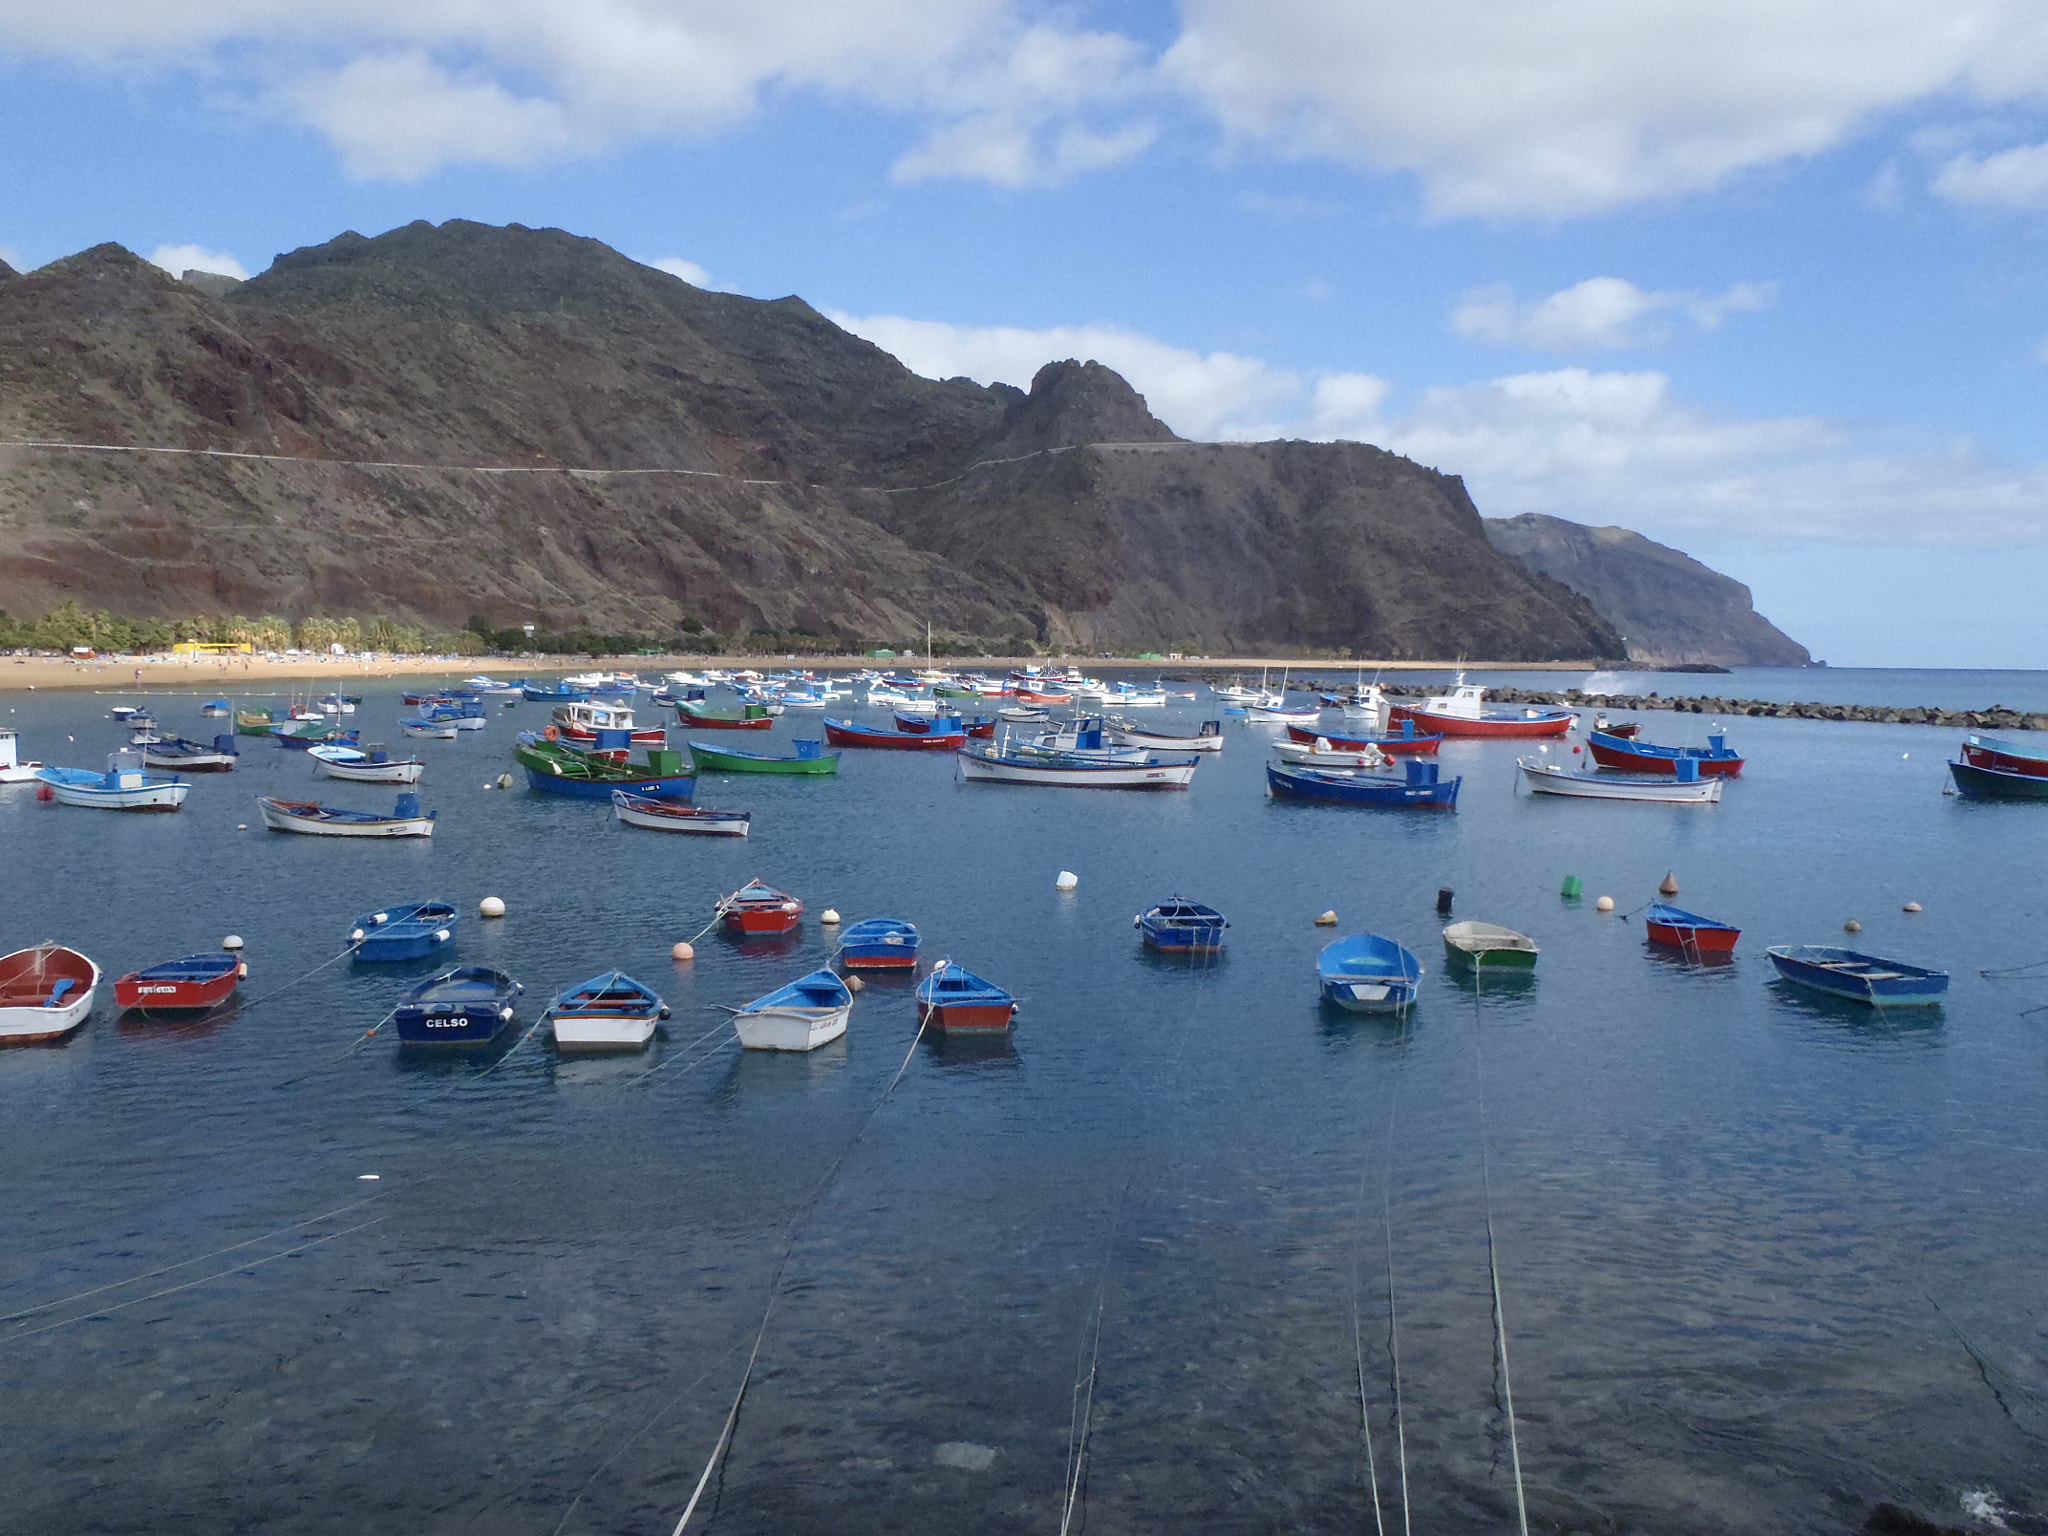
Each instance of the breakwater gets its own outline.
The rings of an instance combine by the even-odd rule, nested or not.
[[[1616,713],[1662,711],[1726,717],[1776,718],[1921,725],[1974,730],[2007,731],[2048,730],[2048,714],[2020,711],[1996,705],[1986,710],[1949,710],[1927,707],[1769,701],[1704,695],[1665,697],[1655,691],[1645,694],[1589,694],[1577,689],[1558,691],[1490,687],[1487,697],[1494,702],[1554,705]],[[1442,691],[1440,684],[1384,684],[1384,692],[1395,697],[1426,697]],[[1303,684],[1332,694],[1351,687],[1350,681],[1333,685]]]

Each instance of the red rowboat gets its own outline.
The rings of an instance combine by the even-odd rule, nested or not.
[[[2048,755],[2035,755],[2044,749],[1989,737],[1971,735],[1966,737],[1961,749],[1963,759],[1970,767],[2034,777],[2048,777]]]
[[[720,916],[727,932],[744,937],[784,934],[795,931],[800,923],[803,906],[800,900],[766,886],[757,879],[725,898],[719,904]]]
[[[955,752],[966,744],[966,732],[940,732],[928,729],[916,732],[901,728],[893,730],[864,726],[850,720],[836,720],[826,716],[823,725],[828,743],[833,746]]]
[[[1065,704],[1073,702],[1070,694],[1035,690],[1021,685],[1016,689],[1015,696],[1021,702],[1044,704]]]
[[[1740,928],[1661,903],[1653,903],[1645,911],[1646,934],[1650,942],[1677,947],[1694,954],[1727,954],[1733,951],[1740,936]]]
[[[1307,745],[1322,739],[1335,751],[1362,752],[1370,747],[1388,755],[1436,755],[1443,739],[1441,735],[1421,735],[1405,736],[1392,734],[1354,738],[1341,736],[1298,725],[1287,725],[1287,734],[1293,741]]]
[[[121,976],[115,982],[116,1003],[121,1009],[160,1013],[201,1012],[215,1007],[232,995],[246,970],[239,956],[230,951],[217,951],[184,957]]]

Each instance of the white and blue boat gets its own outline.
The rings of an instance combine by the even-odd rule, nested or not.
[[[233,712],[229,701],[225,699],[218,699],[202,704],[201,713],[203,718],[229,718]]]
[[[528,680],[521,687],[522,696],[528,701],[545,703],[586,702],[591,698],[591,690],[562,681],[550,683],[537,683]]]
[[[231,772],[238,762],[239,752],[235,736],[230,733],[216,735],[211,745],[179,737],[159,738],[143,746],[141,756],[145,766],[187,772]]]
[[[259,811],[267,827],[272,831],[335,837],[374,838],[430,837],[433,833],[437,812],[421,813],[418,795],[409,791],[398,795],[393,813],[383,814],[326,806],[316,802],[290,801],[272,797],[258,797]]]
[[[394,1023],[401,1043],[411,1045],[481,1045],[490,1043],[516,1015],[515,1001],[524,988],[504,973],[489,967],[456,967],[419,983],[403,993],[394,1010]]]
[[[424,716],[400,719],[399,728],[403,735],[418,739],[434,739],[453,740],[458,733],[457,726],[451,721],[434,720]]]
[[[1462,777],[1442,779],[1438,764],[1409,758],[1403,762],[1404,776],[1393,776],[1354,771],[1319,769],[1268,763],[1266,771],[1270,792],[1276,797],[1345,804],[1454,810]]]
[[[135,812],[175,812],[181,807],[191,787],[185,779],[148,774],[138,753],[128,748],[109,755],[105,772],[46,766],[36,769],[34,778],[49,787],[56,802],[67,805]]]
[[[1874,1006],[1932,1005],[1941,1002],[1949,983],[1948,973],[1831,946],[1771,946],[1766,952],[1782,979],[1828,995]]]
[[[315,763],[315,774],[348,781],[374,783],[410,785],[417,782],[423,772],[424,760],[417,758],[393,759],[382,745],[374,743],[362,748],[334,745],[324,745],[311,748],[308,755]]]
[[[841,1037],[846,1031],[853,995],[842,979],[830,969],[820,969],[754,1000],[735,1012],[734,1025],[743,1049],[808,1052]]]
[[[1147,946],[1166,953],[1199,954],[1220,952],[1224,946],[1224,932],[1230,925],[1221,913],[1209,907],[1175,895],[1137,915],[1133,920]]]
[[[915,926],[904,920],[883,917],[864,920],[847,927],[841,935],[839,955],[842,964],[849,969],[912,969],[916,963],[921,936]]]
[[[1383,935],[1364,933],[1342,938],[1325,947],[1318,956],[1317,971],[1322,1000],[1348,1011],[1366,1013],[1403,1011],[1415,1002],[1423,968],[1417,956],[1396,941]]]
[[[452,942],[459,915],[453,905],[443,902],[426,902],[392,906],[358,916],[348,935],[357,959],[382,962],[418,959],[437,951]]]
[[[616,969],[563,991],[547,1010],[558,1051],[625,1051],[643,1049],[669,1011],[657,993]]]

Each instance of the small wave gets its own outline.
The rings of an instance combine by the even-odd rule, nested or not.
[[[1960,1497],[1960,1505],[1965,1516],[1973,1521],[2000,1530],[2010,1530],[2004,1516],[2011,1512],[2003,1506],[1995,1493],[1989,1490],[1965,1490]]]

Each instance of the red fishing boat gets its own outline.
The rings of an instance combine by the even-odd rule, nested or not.
[[[665,728],[659,727],[636,727],[631,707],[602,702],[573,701],[557,705],[552,712],[552,725],[546,733],[550,740],[559,739],[578,749],[591,750],[617,738],[606,733],[625,733],[631,747],[663,748],[667,745]]]
[[[1594,730],[1587,736],[1587,750],[1599,766],[1640,774],[1675,775],[1679,761],[1692,761],[1699,776],[1738,777],[1746,760],[1726,745],[1725,736],[1719,733],[1709,734],[1706,747],[1663,747],[1637,739],[1627,739]]]
[[[226,950],[192,955],[123,975],[115,981],[115,999],[120,1009],[160,1013],[194,1013],[209,1010],[228,1000],[246,971],[238,954]]]
[[[2004,739],[1973,734],[1967,736],[1961,748],[1963,761],[1970,766],[1981,769],[2033,777],[2048,777],[2048,748]]]
[[[1462,738],[1524,738],[1557,737],[1565,735],[1577,718],[1573,711],[1559,707],[1530,705],[1485,708],[1485,691],[1481,686],[1466,683],[1461,671],[1450,694],[1431,697],[1419,705],[1390,704],[1390,722],[1396,725],[1411,719],[1417,731]]]
[[[1443,736],[1418,734],[1410,723],[1405,732],[1355,737],[1342,736],[1299,725],[1290,725],[1285,728],[1290,739],[1300,744],[1311,745],[1320,739],[1337,752],[1362,752],[1371,747],[1387,755],[1436,755],[1441,745]]]
[[[740,937],[779,935],[795,931],[800,923],[803,907],[801,901],[785,893],[766,886],[757,879],[719,902],[720,917],[727,932]]]
[[[1073,702],[1071,694],[1036,689],[1020,684],[1015,691],[1015,696],[1020,702],[1038,704],[1067,704]]]
[[[900,728],[892,730],[862,725],[851,720],[837,720],[825,716],[823,724],[828,744],[845,747],[956,752],[965,745],[967,738],[965,731],[928,729],[917,731]],[[948,724],[958,723],[949,719]]]

